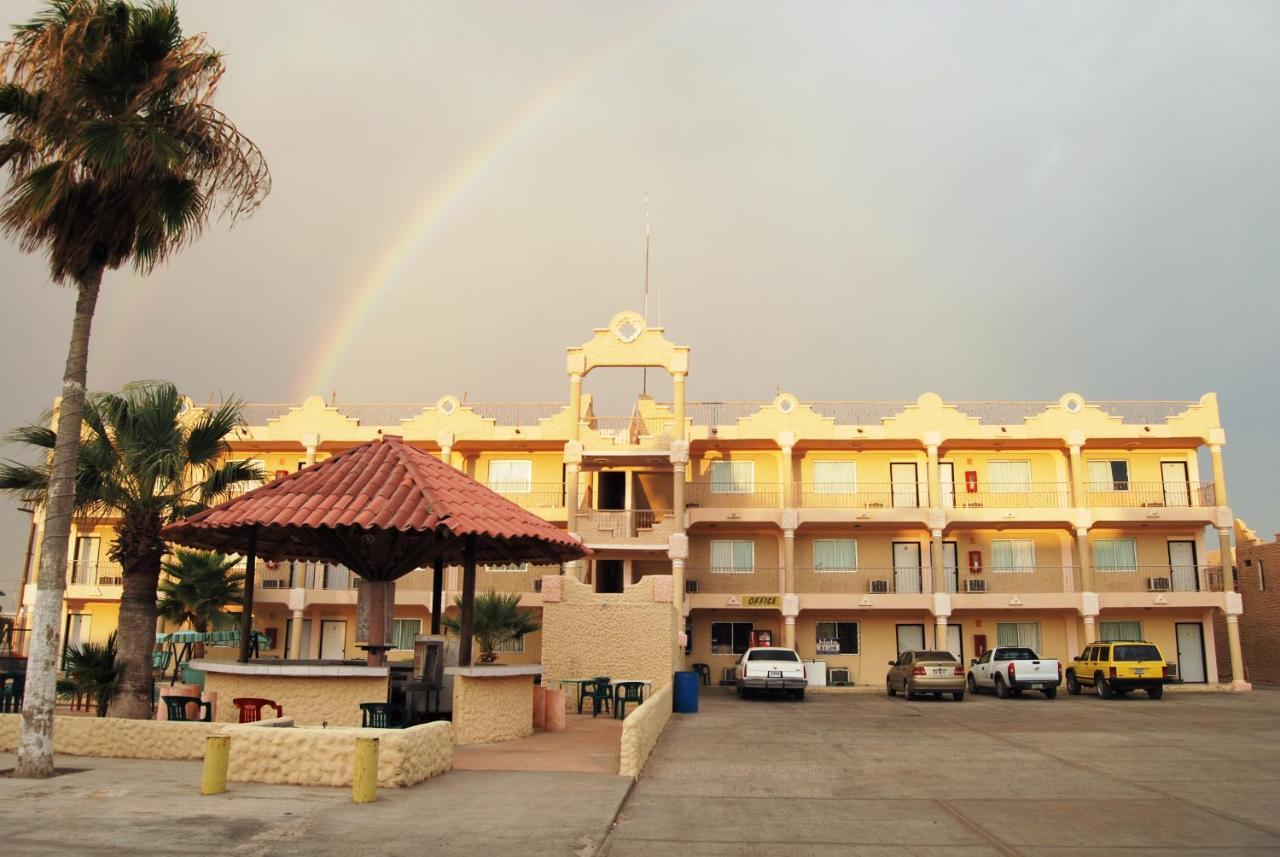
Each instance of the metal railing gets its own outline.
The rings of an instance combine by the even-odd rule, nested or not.
[[[556,509],[565,507],[565,484],[560,482],[534,483],[516,483],[494,482],[487,485],[490,489],[507,499],[525,508],[534,509]]]
[[[700,481],[686,484],[686,505],[713,508],[780,508],[783,500],[783,483],[762,483],[758,482],[733,484]]]
[[[1044,508],[1069,508],[1072,503],[1070,482],[1043,482],[987,483],[979,485],[977,490],[969,491],[965,483],[943,484],[942,505],[951,508],[995,508],[999,509]]]
[[[110,586],[121,586],[123,582],[123,570],[120,564],[108,561],[88,560],[69,561],[67,581],[68,585]]]
[[[923,575],[928,573],[926,568],[906,567],[901,568],[860,566],[856,569],[841,569],[802,567],[796,568],[796,590],[801,593],[832,594],[913,594],[922,592]]]
[[[1117,568],[1095,567],[1092,573],[1094,591],[1101,592],[1222,592],[1221,566],[1200,565],[1196,566],[1139,565],[1123,569]]]
[[[757,567],[750,570],[738,570],[720,567],[687,567],[685,571],[685,581],[696,583],[697,593],[770,594],[781,592],[779,588],[783,573],[781,569]],[[687,590],[692,592],[687,583]]]
[[[1213,507],[1216,502],[1213,482],[1120,482],[1109,481],[1085,483],[1087,505],[1092,507],[1125,508]]]
[[[952,568],[944,569],[943,584],[945,592],[959,594],[981,594],[986,593],[1009,594],[1036,593],[1060,593],[1074,591],[1078,588],[1078,580],[1074,569],[1070,566],[1055,566],[1037,565],[1026,567],[1003,569],[989,567],[979,574],[971,574],[967,568],[958,569]]]
[[[477,592],[531,593],[538,590],[537,581],[548,575],[560,575],[561,567],[557,565],[544,565],[518,564],[509,566],[482,566],[477,569]]]
[[[921,508],[927,506],[928,494],[927,483],[834,483],[802,482],[795,485],[795,497],[799,506],[807,508],[860,509],[903,508]]]

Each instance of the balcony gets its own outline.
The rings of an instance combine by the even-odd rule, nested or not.
[[[701,481],[688,483],[686,487],[686,505],[693,507],[742,509],[746,508],[765,509],[781,509],[783,497],[783,483],[717,483]]]
[[[1085,487],[1087,506],[1103,508],[1169,508],[1212,507],[1216,505],[1214,482],[1109,482],[1087,483]]]
[[[123,570],[120,564],[112,562],[104,562],[96,560],[80,560],[68,562],[68,568],[67,585],[96,587],[111,586],[121,586],[123,581]]]
[[[925,483],[854,483],[796,483],[796,501],[799,507],[817,509],[887,509],[894,508],[917,509],[927,506],[928,491]]]
[[[1015,483],[987,483],[970,492],[965,483],[943,486],[943,505],[957,510],[972,509],[1064,509],[1072,506],[1071,485],[1065,482],[1019,482]]]
[[[781,570],[776,568],[757,568],[745,570],[705,567],[690,567],[685,569],[686,590],[692,593],[695,585],[697,594],[709,593],[714,594],[775,594],[780,592]]]
[[[945,592],[955,594],[988,594],[1064,593],[1074,591],[1076,577],[1074,569],[1069,566],[1036,566],[1016,569],[988,569],[978,575],[971,574],[966,570],[947,569],[944,575]]]
[[[299,588],[322,591],[354,591],[357,576],[344,566],[317,562],[285,561],[274,564],[260,560],[255,565],[255,584],[258,589],[265,590]],[[246,565],[242,562],[232,569],[243,574],[246,570]]]
[[[584,543],[591,545],[626,545],[666,547],[670,537],[676,530],[676,519],[672,511],[642,510],[611,510],[588,509],[579,511],[577,534]]]
[[[611,448],[669,449],[672,441],[681,437],[675,418],[634,416],[588,416],[582,420],[582,441],[585,447],[592,450]]]
[[[563,482],[535,483],[524,482],[518,483],[498,483],[489,483],[489,488],[517,505],[530,510],[553,510],[565,508],[565,486]]]
[[[928,571],[914,567],[899,568],[871,567],[860,567],[854,570],[821,569],[808,567],[796,569],[796,591],[802,594],[836,594],[859,595],[890,594],[918,594],[922,592],[922,576]]]
[[[514,564],[506,566],[482,566],[477,569],[477,592],[530,593],[540,591],[540,581],[544,576],[561,574],[561,567],[557,565]]]
[[[1139,566],[1127,569],[1094,568],[1093,573],[1093,590],[1100,593],[1126,593],[1147,592],[1151,593],[1222,592],[1223,586],[1221,566],[1175,566],[1161,565],[1157,566]]]

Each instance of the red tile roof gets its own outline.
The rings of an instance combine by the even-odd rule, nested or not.
[[[293,559],[341,562],[369,579],[394,579],[443,555],[447,562],[461,564],[466,537],[474,536],[478,563],[561,562],[579,558],[588,552],[577,538],[534,515],[428,453],[404,443],[400,437],[388,436],[345,451],[163,529],[164,538],[179,544],[231,553],[247,553],[250,531],[257,531],[256,554],[265,559]]]

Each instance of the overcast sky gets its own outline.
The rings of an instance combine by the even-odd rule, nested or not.
[[[138,378],[169,378],[198,400],[220,392],[272,403],[335,390],[340,401],[433,401],[447,392],[479,399],[555,400],[567,396],[563,350],[641,299],[645,193],[651,205],[653,312],[673,340],[693,347],[689,395],[700,400],[771,398],[778,388],[809,398],[911,398],[930,390],[955,399],[1054,398],[1071,389],[1093,399],[1221,397],[1233,509],[1266,536],[1280,528],[1277,369],[1280,196],[1280,3],[1092,3],[381,3],[182,0],[181,21],[227,54],[219,105],[264,149],[275,187],[258,215],[230,230],[216,223],[199,243],[144,281],[127,271],[107,275],[93,336],[89,386],[104,390]],[[5,382],[0,426],[36,417],[59,390],[74,294],[48,284],[45,261],[0,241],[6,304],[0,323]],[[25,515],[0,505],[0,588],[12,592],[25,549]],[[22,21],[39,7],[32,0],[0,0],[0,22]],[[379,293],[356,323],[353,299]]]

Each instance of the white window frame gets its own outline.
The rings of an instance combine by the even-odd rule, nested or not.
[[[1142,620],[1108,620],[1098,622],[1098,643],[1106,643],[1118,641],[1127,641],[1131,640],[1138,641],[1145,639]],[[1137,636],[1114,635],[1118,630],[1117,626],[1136,625],[1138,632]],[[1109,626],[1113,629],[1113,635],[1108,635],[1105,629]]]
[[[503,494],[525,494],[532,493],[532,459],[491,459],[488,464],[488,487],[498,493]],[[501,479],[494,479],[494,473],[495,465],[502,465],[511,470],[524,470],[523,476],[517,476],[513,473],[504,474],[509,478]],[[502,468],[499,468],[498,476],[503,476]],[[523,465],[522,469],[514,467],[513,465]]]
[[[397,623],[416,623],[417,631],[412,636],[416,636],[422,633],[422,618],[408,617],[402,618],[393,616],[391,632],[391,641],[394,645],[398,640]],[[396,646],[395,651],[413,651],[412,640],[410,645],[407,649]]]
[[[755,570],[755,541],[750,539],[712,539],[710,543],[710,551],[711,573],[728,574],[752,574]],[[717,566],[715,559],[718,544],[731,546],[728,548],[732,566]],[[738,565],[738,553],[737,546],[743,544],[750,545],[750,566],[745,568]]]
[[[813,570],[817,573],[856,573],[858,569],[858,547],[856,539],[846,538],[815,538],[812,543],[812,549]],[[851,545],[853,558],[850,567],[833,567],[825,568],[819,566],[818,557],[818,544],[823,543],[840,543],[845,541]]]
[[[710,462],[710,491],[714,494],[743,494],[752,493],[755,489],[755,461],[741,460],[720,459]],[[717,478],[716,473],[717,469],[728,467],[728,479]]]
[[[990,493],[1027,493],[1031,491],[1032,481],[1032,468],[1031,461],[1027,459],[993,459],[987,461],[988,481]],[[1001,482],[994,479],[991,474],[994,465],[1025,465],[1026,471],[1026,479],[1021,481]]]
[[[822,657],[826,655],[861,655],[860,623],[855,620],[818,620],[815,624],[815,650],[818,657]],[[832,625],[836,635],[824,639],[834,639],[839,642],[839,628],[841,624],[854,626],[854,651],[850,652],[838,651],[834,652],[828,651],[823,651],[820,644],[823,639],[821,632],[823,625]]]
[[[857,462],[852,460],[832,459],[823,459],[812,462],[814,494],[836,494],[857,493]],[[847,466],[850,470],[851,476],[846,485],[846,481],[828,481],[820,480],[817,473],[818,467],[827,465]]]
[[[993,572],[1002,573],[1035,573],[1037,569],[1035,543],[1034,539],[1000,539],[991,541],[991,566]],[[1003,566],[997,562],[997,554],[996,545],[1009,544],[1009,556],[1014,561],[1012,565]],[[1029,556],[1030,564],[1018,564],[1019,545],[1024,551],[1023,559]]]
[[[1137,573],[1139,564],[1137,552],[1136,539],[1129,537],[1107,538],[1093,540],[1091,548],[1094,571],[1104,573]],[[1107,566],[1099,563],[1099,547],[1105,544],[1113,544],[1128,541],[1133,547],[1133,562],[1131,566]]]
[[[1132,483],[1132,474],[1129,459],[1090,459],[1085,462],[1088,490],[1097,493],[1117,491],[1129,491]],[[1090,472],[1095,464],[1106,464],[1108,472],[1106,479],[1096,480]],[[1114,466],[1118,463],[1124,465],[1126,478],[1122,480],[1116,480],[1114,476]]]
[[[1019,647],[1030,648],[1038,654],[1041,654],[1041,647],[1043,643],[1043,635],[1040,621],[1023,621],[1021,622],[997,622],[996,635],[997,646],[1008,646],[1015,645]],[[1016,627],[1017,644],[1012,644],[1001,641],[1000,628],[1012,625]],[[1030,642],[1025,632],[1029,633],[1030,629],[1034,629],[1034,642]]]
[[[521,654],[525,653],[525,644],[524,639],[525,635],[522,634],[501,643],[493,649],[496,653],[513,654]]]

